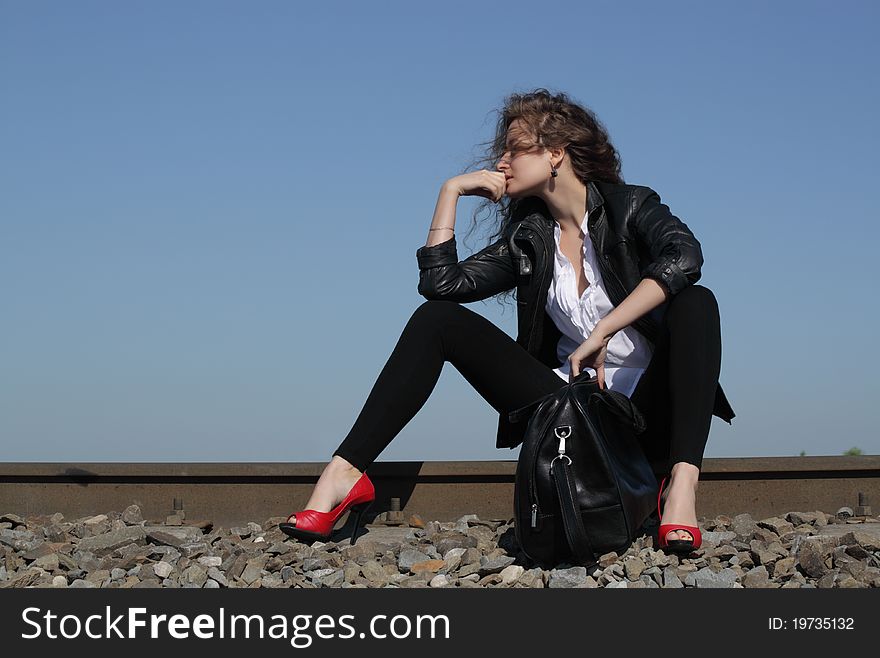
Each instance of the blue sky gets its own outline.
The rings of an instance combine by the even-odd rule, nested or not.
[[[621,154],[625,182],[651,186],[695,234],[705,253],[701,283],[714,290],[722,311],[722,383],[737,414],[731,426],[714,417],[705,456],[837,455],[854,446],[880,454],[875,422],[878,362],[875,276],[878,82],[875,2],[690,2],[422,3],[154,2],[0,2],[0,270],[4,307],[0,349],[0,461],[325,461],[348,432],[411,312],[418,306],[416,249],[425,243],[439,188],[478,155],[476,144],[490,138],[496,112],[507,93],[541,87],[564,92],[597,112]],[[448,363],[430,400],[378,458],[382,460],[516,459],[517,451],[494,449],[497,414]],[[463,240],[479,198],[462,198],[457,209],[460,258],[485,245],[485,231]],[[490,300],[469,305],[515,337],[515,311]]]

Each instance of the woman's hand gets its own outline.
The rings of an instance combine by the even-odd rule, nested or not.
[[[497,203],[501,200],[506,190],[506,176],[501,172],[495,172],[483,169],[478,171],[455,176],[447,181],[446,185],[451,186],[458,191],[459,196],[473,195],[488,198]]]
[[[600,337],[600,333],[594,329],[587,340],[582,343],[569,357],[570,365],[570,382],[579,375],[582,367],[590,367],[596,370],[598,382],[600,389],[605,389],[605,379],[604,364],[607,351],[607,345],[611,338],[604,339]]]

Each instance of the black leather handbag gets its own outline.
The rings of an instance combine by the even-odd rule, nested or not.
[[[552,565],[564,562],[592,567],[605,552],[624,552],[643,531],[645,523],[655,509],[658,490],[656,477],[636,438],[646,427],[643,417],[628,397],[618,392],[599,388],[597,378],[584,371],[572,381],[558,390],[508,414],[512,423],[529,416],[515,474],[514,517],[516,538],[523,552],[537,564]]]

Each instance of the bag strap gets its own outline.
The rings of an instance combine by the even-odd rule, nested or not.
[[[551,465],[555,481],[567,539],[573,553],[580,561],[590,566],[598,562],[595,552],[584,528],[582,518],[575,503],[576,489],[570,470],[570,459],[566,456],[555,460]]]

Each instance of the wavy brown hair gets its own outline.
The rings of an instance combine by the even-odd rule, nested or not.
[[[553,94],[545,88],[538,88],[526,93],[512,93],[505,98],[497,118],[494,137],[490,140],[479,144],[483,153],[461,173],[485,168],[494,171],[505,150],[508,129],[513,120],[520,119],[529,137],[527,145],[548,148],[564,147],[576,177],[585,184],[590,180],[621,184],[624,180],[621,175],[621,159],[615,147],[611,144],[607,130],[591,109],[574,101],[564,92]],[[495,231],[489,239],[493,242],[505,234],[510,224],[537,208],[546,211],[546,205],[536,196],[512,199],[505,196],[498,204],[487,198],[483,199],[475,209],[469,235],[478,224],[477,217],[487,209],[494,218]],[[501,302],[513,291],[498,295]]]

